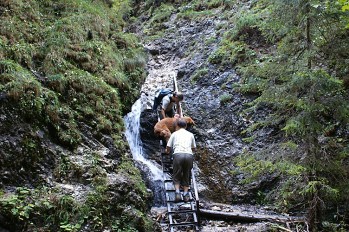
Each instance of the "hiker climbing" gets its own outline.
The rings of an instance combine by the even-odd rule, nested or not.
[[[174,117],[175,113],[176,113],[181,116],[181,108],[179,103],[183,100],[183,94],[179,92],[173,92],[169,89],[163,89],[158,91],[157,90],[154,101],[153,110],[158,110],[159,115],[160,119],[162,119],[166,117]]]
[[[191,170],[193,166],[193,151],[196,147],[194,136],[192,133],[186,130],[187,126],[187,121],[183,118],[179,118],[177,124],[178,130],[172,133],[166,147],[166,153],[170,154],[171,150],[173,150],[173,181],[175,188],[175,201],[177,202],[181,201],[182,197],[180,191],[180,185],[184,186],[183,187],[183,198],[184,202],[188,202],[190,199],[189,190],[191,174]]]

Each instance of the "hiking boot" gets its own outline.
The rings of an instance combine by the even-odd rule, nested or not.
[[[176,192],[175,195],[175,202],[180,202],[182,200],[181,195],[181,194]]]
[[[190,196],[188,192],[187,194],[183,196],[183,201],[186,202],[190,201]]]

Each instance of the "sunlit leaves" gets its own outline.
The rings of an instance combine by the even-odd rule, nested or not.
[[[347,0],[339,0],[337,1],[341,4],[342,8],[342,11],[349,11],[349,1]]]

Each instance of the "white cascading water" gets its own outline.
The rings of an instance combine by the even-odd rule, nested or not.
[[[146,159],[143,153],[142,142],[140,138],[140,118],[142,107],[142,102],[140,97],[133,105],[131,112],[127,114],[124,118],[126,128],[125,135],[129,144],[133,158],[139,165],[137,165],[141,170],[142,173],[145,173],[145,177],[147,185],[153,192],[154,199],[153,206],[159,206],[164,205],[165,201],[165,196],[163,188],[164,185],[163,180],[163,173],[156,163],[151,160]]]
[[[154,196],[154,206],[162,206],[166,202],[165,197],[162,168],[153,161],[145,158],[143,153],[142,142],[140,138],[140,119],[141,113],[144,108],[150,108],[153,101],[153,95],[157,89],[161,88],[172,87],[173,85],[173,77],[175,77],[177,72],[175,68],[179,65],[175,63],[175,59],[169,59],[166,61],[161,61],[161,65],[159,67],[160,58],[159,60],[160,55],[155,61],[152,56],[149,57],[148,66],[148,75],[140,91],[147,94],[142,94],[140,98],[133,104],[131,112],[127,114],[124,118],[126,129],[125,135],[127,139],[134,159],[139,165],[137,165],[143,173],[146,173],[147,185],[153,192]]]
[[[156,166],[154,162],[151,162],[151,161],[144,158],[143,153],[142,143],[141,141],[139,132],[140,128],[141,102],[141,98],[140,98],[133,104],[131,112],[126,115],[124,119],[125,124],[126,126],[126,130],[125,134],[131,150],[132,156],[133,154],[133,159],[142,163],[146,165],[149,169],[152,175],[152,179],[155,180],[162,180],[162,170],[161,170]]]

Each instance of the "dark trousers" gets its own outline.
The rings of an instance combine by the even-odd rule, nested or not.
[[[179,184],[183,186],[189,187],[190,186],[191,176],[191,170],[193,166],[193,156],[192,154],[182,153],[177,153],[172,156],[174,156],[173,165],[173,180],[174,184]]]

